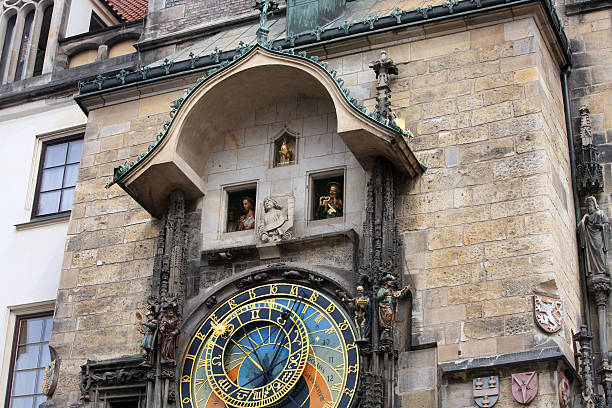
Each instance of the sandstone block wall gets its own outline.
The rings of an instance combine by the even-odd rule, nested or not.
[[[609,196],[612,191],[612,63],[612,9],[605,9],[564,16],[566,32],[571,42],[574,65],[569,78],[572,121],[576,147],[580,145],[580,109],[583,105],[589,108],[593,133],[593,143],[598,146],[604,174],[604,192],[596,196],[600,207],[609,217],[612,213],[612,201]],[[608,315],[608,336],[612,335],[612,315]],[[593,318],[594,328],[596,330],[597,322]],[[609,257],[608,262],[610,267],[612,263]]]
[[[249,0],[166,0],[165,2],[155,1],[150,2],[147,26],[145,33],[145,38],[149,39],[166,36],[180,31],[199,26],[207,26],[224,20],[233,19],[241,16],[254,15],[258,13],[250,7],[255,3]]]
[[[394,110],[415,134],[410,145],[429,170],[417,180],[399,183],[396,197],[398,229],[403,238],[406,280],[414,284],[413,345],[438,344],[419,356],[404,354],[400,361],[420,360],[416,365],[405,364],[406,376],[430,375],[439,382],[436,364],[453,360],[518,352],[536,348],[553,338],[573,362],[570,346],[571,330],[576,328],[580,308],[570,176],[557,65],[533,17],[436,36],[422,34],[405,41],[381,45],[397,63],[401,75],[392,82]],[[117,164],[144,151],[167,118],[169,102],[182,94],[177,91],[99,109],[90,114],[68,240],[51,343],[62,356],[61,377],[55,399],[59,406],[77,402],[80,365],[88,359],[104,359],[138,353],[139,334],[136,330],[134,312],[142,307],[148,293],[158,224],[116,185],[109,190],[102,189]],[[329,58],[330,66],[337,70],[355,97],[373,106],[376,82],[368,63],[379,56],[380,48]],[[533,321],[531,297],[537,285],[543,282],[554,282],[566,307],[565,329],[553,336],[543,335]],[[439,397],[434,386],[417,388],[405,381],[396,388],[407,406],[420,400],[435,401]],[[248,266],[248,262],[231,268],[204,267],[200,283],[204,286]],[[340,250],[329,254],[340,267],[351,267],[349,243],[339,243]],[[455,392],[467,397],[471,381],[449,384],[448,398]],[[290,256],[301,261],[309,255],[297,250]],[[304,250],[322,255],[316,248],[309,247]],[[471,400],[462,397],[468,407]]]
[[[581,307],[576,259],[575,229],[567,141],[565,133],[559,62],[554,59],[535,18],[524,18],[505,23],[473,28],[452,34],[411,38],[402,43],[382,45],[398,65],[399,75],[392,83],[392,107],[415,135],[410,144],[428,170],[420,179],[399,185],[396,211],[399,231],[403,236],[406,278],[413,283],[416,291],[413,319],[413,345],[438,343],[438,362],[518,352],[537,348],[552,338],[572,361],[571,330],[576,328]],[[376,84],[368,63],[378,57],[380,50],[330,60],[330,65],[339,70],[353,94],[373,106]],[[553,336],[543,334],[534,323],[531,298],[538,285],[544,283],[554,286],[565,304],[565,329]]]
[[[159,222],[155,220],[117,185],[105,190],[104,185],[112,177],[113,169],[127,159],[134,160],[136,155],[144,152],[168,117],[169,102],[183,94],[179,92],[159,95],[140,101],[129,102],[96,110],[90,113],[84,138],[83,153],[71,216],[50,344],[56,349],[61,359],[59,383],[53,398],[58,406],[65,406],[79,402],[80,366],[89,359],[98,360],[138,354],[141,335],[136,328],[135,312],[144,310],[150,290],[154,251],[159,230]]]

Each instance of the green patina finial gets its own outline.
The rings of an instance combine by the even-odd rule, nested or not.
[[[255,5],[252,7],[260,11],[260,25],[257,31],[257,43],[265,47],[268,43],[268,38],[269,30],[267,27],[267,21],[268,15],[273,13],[274,11],[278,10],[278,3],[274,1],[270,0],[256,0]]]

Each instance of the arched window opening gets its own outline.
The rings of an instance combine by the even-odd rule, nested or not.
[[[53,4],[49,4],[44,10],[41,29],[36,52],[35,59],[35,63],[34,67],[33,76],[37,76],[42,74],[43,67],[49,32],[50,28],[51,20],[53,9]]]
[[[26,16],[24,24],[23,34],[22,34],[19,51],[17,63],[17,68],[15,74],[15,81],[21,80],[25,77],[25,73],[27,65],[27,56],[33,30],[34,10],[31,10]]]
[[[5,36],[2,49],[2,53],[0,57],[0,83],[6,83],[8,74],[10,59],[10,51],[12,43],[12,40],[16,22],[16,14],[8,18],[6,29]]]

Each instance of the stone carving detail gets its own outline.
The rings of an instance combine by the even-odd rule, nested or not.
[[[540,295],[534,295],[533,299],[535,320],[538,326],[544,331],[548,333],[554,333],[561,329],[563,318],[563,303],[558,299],[548,297]]]
[[[512,395],[517,402],[523,405],[528,405],[536,397],[538,390],[538,373],[534,371],[522,373],[512,374]]]
[[[580,132],[581,144],[577,148],[577,154],[578,158],[576,168],[576,179],[581,195],[585,196],[595,194],[603,191],[603,173],[601,164],[599,162],[599,154],[597,146],[593,142],[593,134],[590,117],[590,113],[588,107],[580,107]]]
[[[593,335],[584,325],[580,327],[580,331],[573,336],[575,342],[580,343],[580,352],[577,354],[580,368],[581,386],[581,399],[582,405],[586,408],[593,408],[596,406],[597,396],[594,391],[594,377],[592,361],[592,343]]]
[[[261,241],[265,243],[272,243],[281,241],[291,239],[294,217],[294,199],[292,196],[287,198],[287,203],[284,207],[279,204],[278,200],[270,197],[263,200],[263,211],[260,212],[260,218],[258,230],[258,236]]]
[[[473,395],[475,403],[480,407],[493,407],[497,402],[499,398],[499,381],[498,376],[491,376],[489,377],[477,378],[473,379]]]
[[[595,274],[608,274],[606,256],[609,231],[609,222],[608,218],[603,211],[599,209],[596,199],[592,196],[587,196],[585,200],[586,213],[578,225],[578,229],[580,237],[580,245],[584,252],[587,276]]]
[[[361,397],[360,402],[360,408],[382,408],[384,403],[383,384],[383,380],[382,375],[371,372],[365,372],[361,374],[361,380],[362,384],[360,393]]]
[[[137,358],[129,357],[119,359],[102,361],[97,361],[87,360],[87,363],[81,366],[81,380],[80,384],[81,396],[85,401],[89,401],[91,396],[90,392],[95,390],[96,386],[123,386],[133,384],[144,384],[147,378],[147,368],[140,366],[141,360]]]
[[[377,102],[376,109],[379,119],[391,119],[392,115],[390,106],[391,104],[391,92],[389,84],[390,84],[391,75],[398,75],[398,69],[392,59],[388,57],[385,51],[382,51],[379,59],[371,63],[369,67],[375,71],[377,82],[377,94],[376,98]]]

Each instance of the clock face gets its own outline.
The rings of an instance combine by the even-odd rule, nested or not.
[[[190,343],[182,365],[180,383],[180,399],[182,408],[253,408],[268,407],[291,408],[349,408],[356,389],[359,361],[353,326],[347,315],[337,303],[322,293],[303,286],[283,283],[263,285],[240,293],[218,306],[201,325]]]

